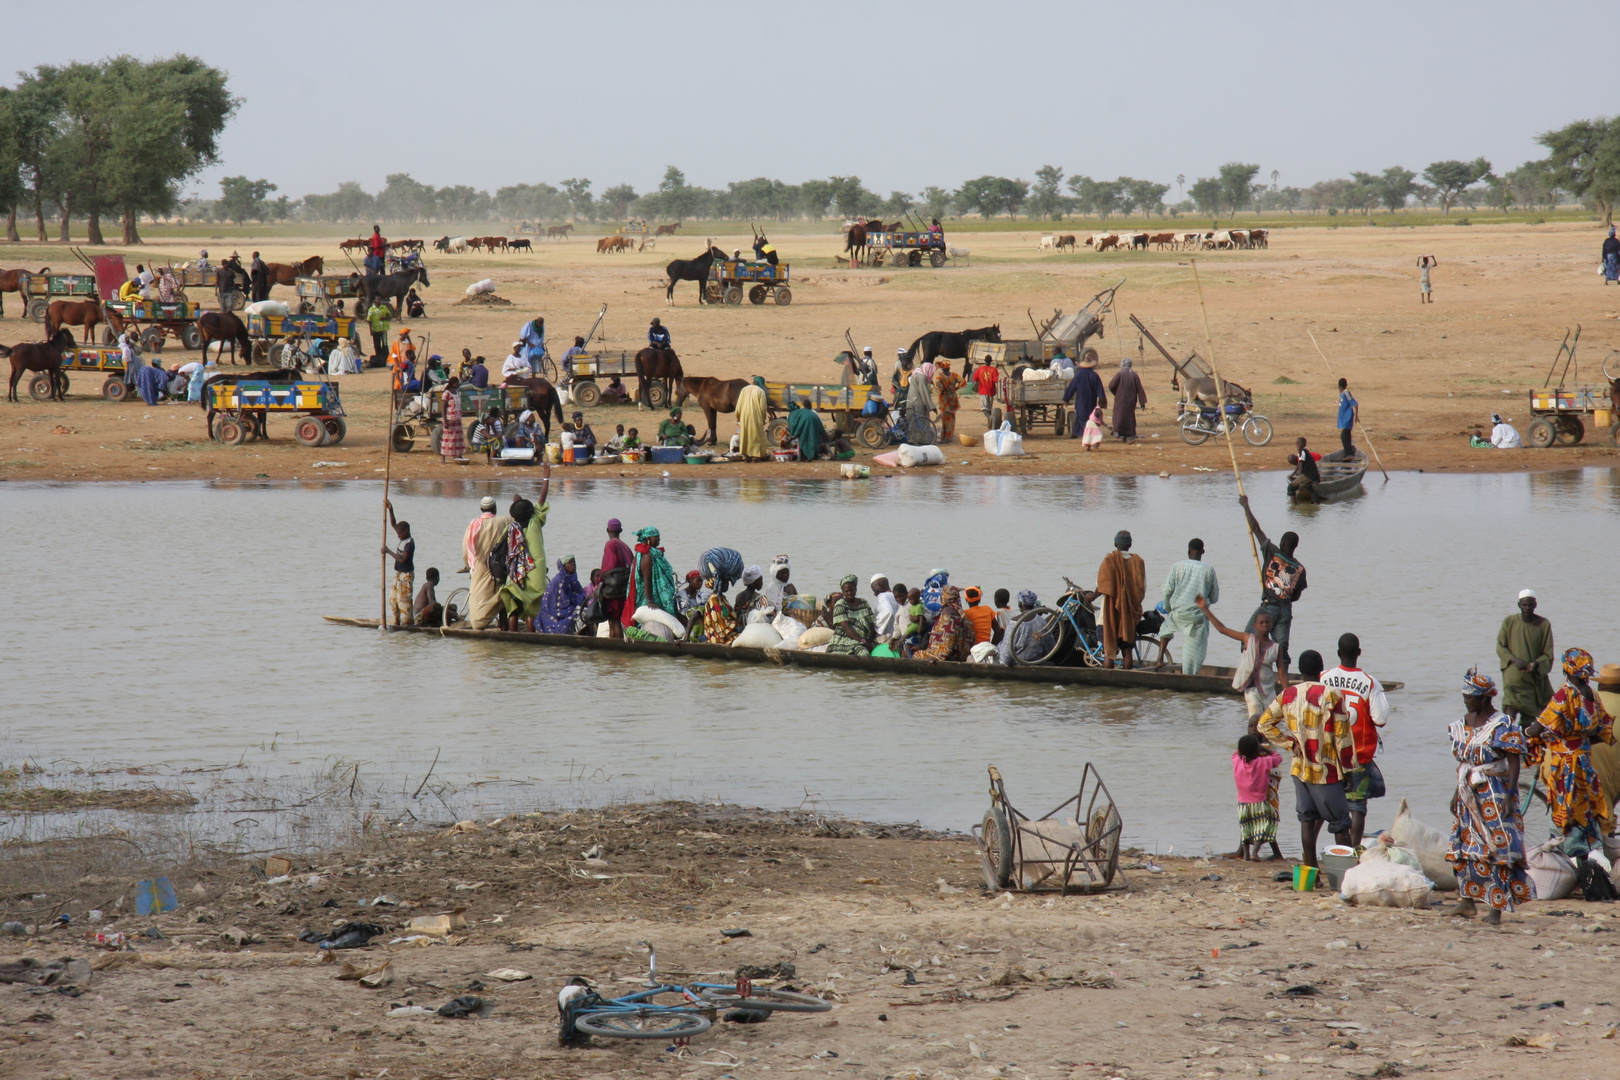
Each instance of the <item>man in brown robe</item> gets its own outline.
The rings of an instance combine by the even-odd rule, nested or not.
[[[1141,619],[1141,607],[1146,589],[1145,562],[1139,557],[1131,554],[1132,538],[1128,531],[1120,531],[1115,538],[1115,549],[1105,557],[1098,570],[1096,592],[1104,597],[1102,631],[1105,668],[1114,668],[1115,653],[1122,653],[1122,668],[1132,669],[1136,628]]]
[[[1136,412],[1137,407],[1146,408],[1148,403],[1142,379],[1132,369],[1132,360],[1126,357],[1121,359],[1120,369],[1108,384],[1107,391],[1114,396],[1112,415],[1112,426],[1114,435],[1124,441],[1129,441],[1137,437]]]

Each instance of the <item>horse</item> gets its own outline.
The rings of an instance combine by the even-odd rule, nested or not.
[[[359,281],[361,297],[364,307],[368,308],[379,299],[391,299],[396,308],[403,309],[404,296],[417,281],[426,288],[431,285],[425,266],[416,266],[409,270],[390,274],[364,276]]]
[[[682,226],[683,222],[679,221],[671,224],[663,224],[656,226],[655,232],[654,236],[674,236]]]
[[[698,284],[699,300],[700,305],[708,302],[705,294],[705,290],[712,263],[717,260],[724,261],[726,257],[725,253],[713,246],[712,240],[705,253],[697,258],[687,260],[679,259],[671,261],[665,269],[668,280],[666,291],[666,301],[669,306],[674,306],[673,293],[675,285],[681,281],[693,281]]]
[[[324,272],[324,258],[316,255],[297,263],[286,264],[278,263],[268,263],[267,268],[269,285],[294,285],[298,276],[309,276]]]
[[[845,233],[846,241],[845,251],[851,259],[864,260],[866,256],[867,242],[867,230],[864,224],[856,223],[851,225]]]
[[[651,408],[649,397],[650,384],[657,381],[663,384],[666,406],[671,403],[676,383],[684,379],[684,372],[676,352],[672,349],[662,349],[649,346],[636,354],[635,365],[638,381],[638,408]],[[683,388],[682,397],[684,401],[685,392]]]
[[[697,440],[698,444],[716,444],[717,413],[735,413],[739,393],[743,388],[751,384],[751,380],[739,379],[724,380],[712,377],[683,377],[681,381],[683,400],[687,397],[695,399],[705,418],[707,429],[704,436]]]
[[[222,358],[226,343],[231,347],[232,363],[236,363],[239,348],[243,364],[250,363],[252,358],[252,344],[245,326],[239,317],[231,312],[205,312],[198,319],[196,324],[201,338],[201,346],[203,357],[206,362],[209,345],[216,342],[220,343],[220,354]]]
[[[95,327],[105,320],[115,335],[124,333],[126,326],[116,312],[109,309],[104,311],[100,303],[94,300],[72,301],[56,300],[48,305],[45,322],[47,336],[53,336],[66,326],[82,327],[85,344],[92,344]]]
[[[565,422],[559,394],[551,382],[543,378],[529,378],[531,379],[509,381],[506,386],[521,386],[525,388],[525,407],[534,412],[541,425],[547,439],[549,440],[549,414],[554,412],[559,423]]]
[[[0,272],[0,316],[4,316],[3,294],[7,292],[18,293],[22,298],[22,280],[34,273],[25,269],[18,269]],[[39,271],[39,275],[46,275],[50,270],[46,266]],[[26,297],[24,303],[26,309]]]
[[[546,234],[546,238],[566,239],[569,233],[573,228],[573,224],[568,224],[548,226]]]
[[[41,343],[24,342],[9,348],[0,346],[0,358],[9,357],[11,362],[11,373],[7,401],[19,401],[17,386],[23,371],[48,372],[51,380],[51,400],[62,400],[65,396],[61,366],[66,351],[74,347],[74,340],[68,331],[62,329],[54,332],[48,341]]]
[[[905,352],[905,359],[921,363],[930,362],[939,357],[951,359],[965,359],[968,354],[969,345],[974,342],[1001,343],[999,324],[992,326],[958,332],[944,331],[931,331],[919,337]],[[922,354],[918,358],[919,348]]]

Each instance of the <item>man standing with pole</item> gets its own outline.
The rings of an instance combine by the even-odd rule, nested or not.
[[[1256,616],[1263,612],[1270,614],[1272,621],[1271,637],[1280,647],[1278,671],[1286,672],[1289,660],[1289,643],[1293,603],[1307,586],[1306,569],[1294,556],[1300,538],[1292,531],[1284,533],[1277,544],[1269,540],[1253,515],[1246,495],[1239,495],[1240,500],[1253,540],[1258,542],[1264,561],[1261,573],[1262,599],[1259,606],[1249,620],[1247,630],[1254,633]]]

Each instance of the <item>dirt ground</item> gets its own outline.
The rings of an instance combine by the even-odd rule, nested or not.
[[[257,865],[173,873],[181,908],[149,919],[128,915],[132,881],[113,876],[77,881],[66,894],[8,895],[3,918],[43,922],[64,909],[73,926],[0,947],[0,959],[90,957],[97,969],[77,997],[46,987],[0,986],[0,1075],[37,1078],[228,1077],[298,1078],[755,1077],[788,1073],[885,1078],[1322,1076],[1612,1076],[1619,1063],[1620,988],[1613,975],[1615,914],[1580,902],[1534,904],[1491,929],[1432,911],[1351,908],[1330,894],[1300,895],[1272,879],[1277,865],[1127,856],[1128,891],[1093,897],[988,893],[972,842],[896,828],[686,803],[521,816],[469,829],[372,838],[363,848],[293,861],[290,882],[270,883]],[[762,1026],[720,1022],[688,1047],[596,1040],[586,1048],[557,1047],[555,992],[570,975],[585,975],[605,994],[632,992],[646,973],[645,940],[655,945],[662,976],[727,983],[739,965],[793,964],[788,984],[835,1002],[829,1014],[779,1014]],[[355,919],[386,927],[372,947],[323,954],[297,935]],[[436,1006],[468,992],[494,1006],[487,1018],[389,1017],[392,1006]],[[393,945],[405,920],[460,908],[466,928]],[[90,906],[109,913],[94,929],[133,935],[134,951],[100,951],[83,940]],[[388,961],[387,985],[374,989],[337,978],[346,963],[368,972]],[[506,967],[533,977],[508,983],[488,973]]]
[[[1243,468],[1281,468],[1297,434],[1322,451],[1336,448],[1334,376],[1349,378],[1375,448],[1388,469],[1500,471],[1620,463],[1605,433],[1592,431],[1580,446],[1504,451],[1469,449],[1466,435],[1501,411],[1523,432],[1529,421],[1526,391],[1541,385],[1565,329],[1583,324],[1579,383],[1600,384],[1600,364],[1620,343],[1620,289],[1609,293],[1593,270],[1600,237],[1595,226],[1567,224],[1372,228],[1278,228],[1268,249],[1198,255],[1216,357],[1223,375],[1254,390],[1258,410],[1274,421],[1276,436],[1268,448],[1236,447]],[[663,239],[655,252],[598,256],[593,238],[537,242],[534,255],[430,255],[429,317],[410,324],[448,358],[469,347],[498,366],[524,319],[545,314],[554,356],[588,328],[603,303],[608,348],[639,348],[650,317],[663,317],[690,374],[832,383],[846,327],[859,345],[871,345],[886,379],[895,350],[927,330],[1000,325],[1006,337],[1031,336],[1030,318],[1076,309],[1101,288],[1126,278],[1100,350],[1105,383],[1123,353],[1138,357],[1139,339],[1125,317],[1134,312],[1177,356],[1208,351],[1187,253],[1040,254],[1034,226],[1026,233],[954,233],[949,239],[972,255],[943,269],[849,269],[835,258],[842,241],[833,234],[781,236],[777,245],[794,270],[792,306],[697,306],[695,285],[680,285],[673,310],[664,306],[662,265],[702,251],[702,236]],[[289,420],[272,418],[269,442],[228,448],[209,442],[197,408],[106,402],[82,379],[64,403],[23,402],[0,410],[0,479],[51,480],[371,478],[385,468],[386,375],[374,371],[341,379],[350,432],[342,446],[305,449],[292,440]],[[1137,445],[1108,442],[1095,454],[1045,432],[1027,440],[1025,459],[992,459],[979,448],[951,450],[945,469],[986,473],[1175,473],[1231,467],[1224,441],[1189,448],[1178,436],[1169,366],[1147,345],[1138,362],[1150,398]],[[394,476],[426,479],[462,476],[488,467],[445,465],[421,449],[395,458]],[[336,238],[267,242],[260,248],[270,260],[321,254],[340,267]],[[0,265],[75,265],[61,247],[0,245]],[[835,465],[709,465],[710,474],[833,475]],[[621,423],[651,430],[656,414],[599,407],[587,415],[599,436]],[[466,284],[490,276],[512,308],[457,307]],[[1414,260],[1423,252],[1437,255],[1434,305],[1419,306]],[[156,240],[138,253],[145,260],[194,258],[196,244]],[[20,321],[14,295],[0,340],[37,340],[37,326]],[[958,428],[973,436],[986,428],[974,398],[966,394]],[[747,245],[746,236],[715,237],[724,250]],[[1306,331],[1314,331],[1333,369],[1313,349]],[[627,476],[664,467],[615,467]],[[721,439],[735,427],[722,419]]]

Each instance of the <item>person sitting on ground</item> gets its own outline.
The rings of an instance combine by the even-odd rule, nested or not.
[[[623,385],[619,376],[611,376],[608,385],[601,390],[602,402],[617,404],[627,404],[630,400],[629,393]]]
[[[503,427],[499,407],[491,406],[483,416],[474,424],[469,440],[469,448],[474,452],[483,451],[486,455],[486,463],[492,464],[493,454],[502,448]]]
[[[845,655],[870,656],[877,642],[874,609],[858,595],[858,576],[851,574],[841,578],[839,596],[832,606],[831,620],[833,633],[826,652]]]
[[[1490,445],[1496,448],[1522,448],[1523,443],[1519,432],[1499,414],[1493,413],[1491,418],[1493,426],[1489,441]]]
[[[661,422],[657,433],[658,445],[665,446],[689,447],[694,439],[689,428],[682,423],[682,411],[678,406],[670,409],[669,418]]]
[[[616,424],[615,433],[606,444],[605,448],[608,453],[615,454],[621,453],[625,447],[626,432],[624,424]]]
[[[488,387],[490,375],[485,363],[485,358],[481,356],[473,357],[471,365],[468,370],[468,380],[473,387],[483,389]]]
[[[523,342],[514,340],[511,347],[512,351],[503,361],[501,369],[502,385],[524,382],[533,377],[533,371],[527,358],[523,353]]]
[[[141,367],[136,376],[136,389],[143,401],[148,405],[155,405],[165,400],[168,394],[169,374],[157,362]]]
[[[525,447],[540,450],[545,446],[545,432],[537,422],[535,413],[531,410],[525,409],[520,414],[518,423],[508,433],[505,438],[505,444],[512,447]]]
[[[436,588],[440,579],[440,571],[434,567],[429,567],[425,572],[425,582],[416,594],[413,606],[414,625],[418,626],[437,627],[443,625],[444,607],[436,600]]]
[[[822,455],[822,448],[827,439],[825,428],[819,417],[813,409],[799,406],[796,401],[790,400],[788,404],[787,429],[789,436],[796,441],[801,460],[811,461]]]
[[[576,450],[582,449],[587,457],[594,457],[597,443],[596,437],[591,427],[585,421],[583,413],[579,411],[574,411],[571,416],[575,435],[574,443]]]
[[[1494,448],[1492,442],[1485,436],[1481,426],[1476,423],[1469,438],[1469,448],[1482,449]]]
[[[1273,770],[1281,765],[1281,756],[1275,752],[1255,734],[1246,733],[1239,738],[1237,749],[1232,756],[1233,772],[1239,806],[1240,842],[1235,856],[1241,860],[1259,860],[1262,845],[1270,844],[1275,849],[1280,807],[1270,799]]]
[[[964,595],[967,605],[962,614],[972,628],[973,639],[969,646],[991,641],[996,616],[993,610],[982,605],[982,590],[978,587],[969,587],[964,590]]]
[[[635,427],[630,427],[625,435],[622,448],[626,450],[642,449],[642,443],[639,434],[639,430]]]
[[[408,290],[404,303],[407,315],[413,318],[420,318],[425,316],[425,305],[414,287]]]

